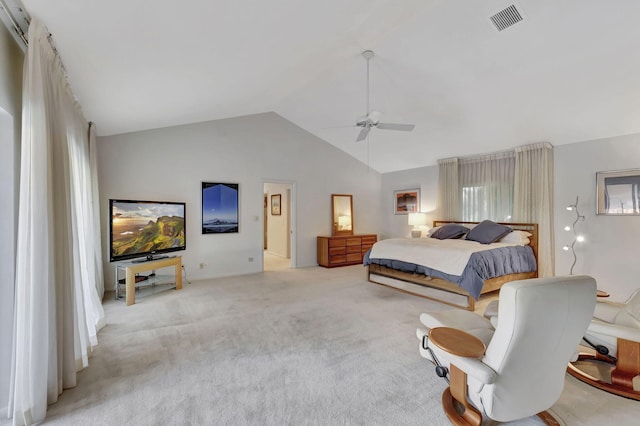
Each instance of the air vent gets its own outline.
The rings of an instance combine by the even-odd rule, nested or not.
[[[489,18],[499,32],[512,26],[517,23],[523,20],[523,17],[514,5],[512,5],[495,14]]]

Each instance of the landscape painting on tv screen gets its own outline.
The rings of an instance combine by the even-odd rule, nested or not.
[[[212,183],[202,182],[202,234],[238,233],[238,184],[220,183]]]
[[[111,200],[111,259],[118,259],[128,258],[150,254],[181,250],[185,248],[185,203],[174,203],[135,201],[121,201]]]

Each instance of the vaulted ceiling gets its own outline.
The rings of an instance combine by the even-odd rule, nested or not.
[[[100,1],[72,0],[22,0],[29,13],[47,24],[87,118],[97,123],[99,136],[273,111],[383,173],[435,164],[438,158],[497,151],[529,143],[547,141],[555,145],[640,132],[640,2],[633,0],[328,0],[305,1],[299,0],[122,0]],[[413,132],[372,129],[368,141],[354,142],[361,128],[354,127],[357,118],[366,114],[366,62],[361,53],[368,48],[376,52],[370,63],[370,107],[383,113],[382,122],[416,124]],[[513,4],[524,19],[499,32],[489,17]]]

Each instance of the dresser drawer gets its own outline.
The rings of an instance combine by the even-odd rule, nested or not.
[[[371,246],[372,245],[377,241],[377,237],[375,236],[365,236],[361,238],[362,242],[362,246],[367,245]]]
[[[347,246],[346,248],[346,252],[347,254],[352,253],[361,253],[361,247],[358,245],[354,245],[352,246]]]
[[[363,245],[361,249],[362,254],[363,253],[366,253],[373,245],[373,244],[369,245]]]
[[[347,254],[346,259],[347,262],[361,262],[362,260],[362,255],[359,251],[358,253]]]
[[[330,256],[329,263],[333,265],[338,264],[342,264],[347,262],[347,256],[343,255],[338,255],[340,256]]]
[[[330,239],[329,240],[329,247],[344,247],[346,244],[346,239],[344,238],[332,238]]]
[[[347,251],[346,247],[331,247],[333,248],[329,248],[329,254],[330,256],[343,255],[347,253]]]
[[[348,246],[352,246],[357,245],[357,246],[361,245],[361,238],[359,237],[355,238],[347,238],[346,241],[346,245]]]

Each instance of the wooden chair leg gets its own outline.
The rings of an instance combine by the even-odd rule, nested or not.
[[[615,365],[610,359],[597,354],[593,355],[580,353],[577,361],[591,361],[602,362],[612,365],[611,372],[611,381],[608,382],[599,377],[594,377],[586,373],[579,368],[578,363],[570,363],[567,370],[569,374],[582,381],[588,384],[603,390],[617,395],[636,400],[640,400],[640,391],[633,387],[634,379],[637,383],[640,372],[640,342],[631,341],[623,339],[618,339],[617,344],[617,362]]]
[[[619,338],[617,339],[618,355],[618,360],[615,368],[611,373],[611,380],[613,385],[622,386],[628,388],[633,389],[633,378],[640,374],[640,343]]]
[[[538,413],[537,416],[545,425],[550,426],[561,426],[561,425],[556,418],[551,415],[548,411],[545,411]]]
[[[467,402],[467,374],[452,364],[450,367],[450,385],[444,392],[442,396],[442,401],[444,410],[448,418],[454,426],[480,426],[482,422],[482,413]],[[559,422],[546,410],[537,414],[537,416],[546,426],[561,426]],[[464,410],[461,414],[456,406],[456,401]]]
[[[480,426],[482,421],[482,415],[478,410],[467,402],[467,375],[461,370],[454,365],[450,365],[450,386],[443,392],[442,401],[444,410],[451,423],[457,426],[461,425]],[[459,415],[454,402],[454,399],[465,410]]]

